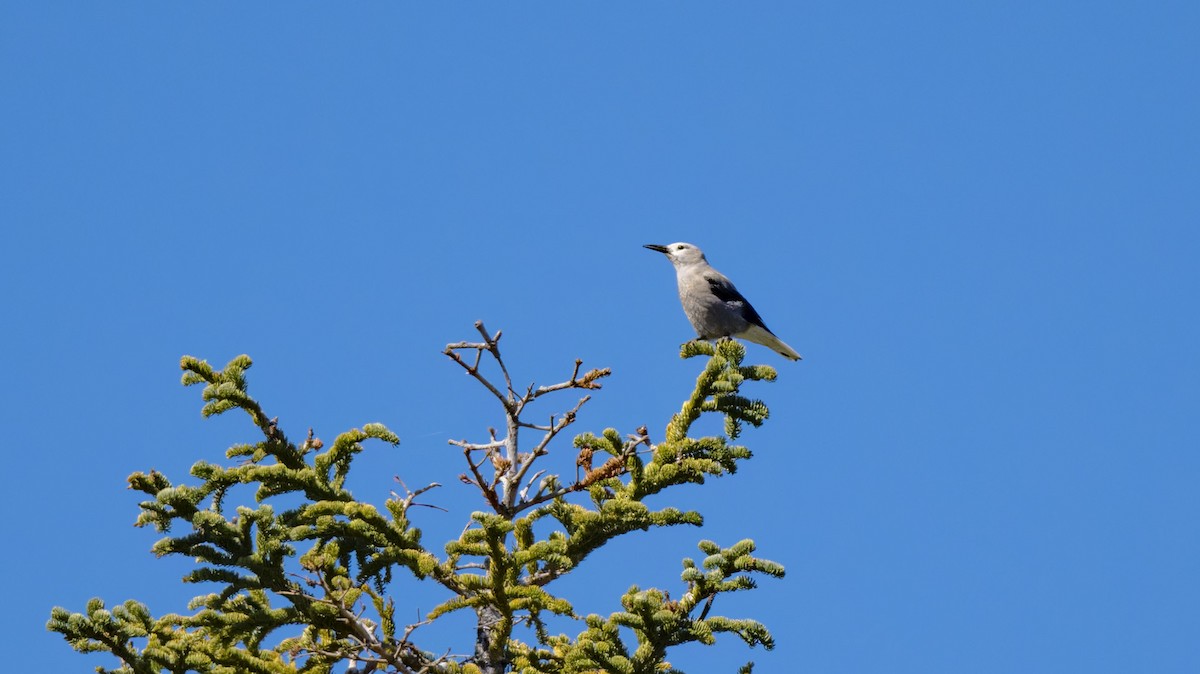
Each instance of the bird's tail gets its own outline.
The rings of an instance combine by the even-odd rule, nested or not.
[[[749,328],[736,336],[767,347],[777,352],[790,360],[797,361],[802,359],[801,355],[781,340],[768,330],[758,325],[751,325]]]

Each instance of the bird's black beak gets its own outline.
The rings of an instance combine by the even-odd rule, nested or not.
[[[668,249],[666,246],[654,244],[648,244],[643,246],[645,248],[665,254],[668,254]]]

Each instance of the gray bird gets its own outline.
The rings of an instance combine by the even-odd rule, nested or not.
[[[700,249],[690,243],[679,242],[666,245],[649,244],[643,247],[665,254],[675,267],[680,299],[685,313],[701,339],[712,340],[729,337],[739,337],[770,348],[791,360],[800,360],[801,356],[771,332],[753,307],[738,291],[730,280],[711,266]]]

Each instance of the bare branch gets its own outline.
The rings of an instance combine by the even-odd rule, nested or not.
[[[574,488],[573,484],[572,487],[563,487],[544,493],[540,492],[533,497],[528,499],[524,499],[512,509],[512,514],[515,515],[541,504],[562,497],[579,490],[582,488]]]
[[[459,364],[488,390],[508,409],[513,403],[503,394],[485,377],[479,371],[480,360],[483,350],[488,349],[486,345],[460,343],[447,345],[443,353]],[[474,365],[468,365],[455,349],[464,349],[471,348],[478,349]]]
[[[509,396],[508,400],[511,404],[512,399],[515,397],[511,379],[499,351],[498,344],[503,331],[497,331],[493,337],[489,337],[488,333],[482,321],[476,321],[474,325],[484,338],[487,347],[499,366],[504,377]]]
[[[579,410],[591,399],[591,395],[584,395],[571,410],[567,411],[557,423],[553,422],[555,418],[551,417],[552,426],[547,429],[547,433],[531,453],[535,456],[543,454],[546,447],[553,438],[560,432],[575,421]]]
[[[474,326],[482,336],[486,344],[490,347],[497,344],[503,332],[499,331],[493,336],[490,335],[484,326],[482,321],[475,321]]]
[[[582,448],[576,460],[577,470],[575,483],[545,492],[540,490],[532,497],[528,497],[528,492],[537,478],[546,471],[538,471],[529,481],[520,494],[522,500],[511,509],[514,515],[541,504],[575,492],[583,491],[599,481],[627,474],[625,462],[628,456],[636,452],[639,445],[652,447],[647,428],[644,424],[633,433],[627,435],[628,441],[624,444],[621,455],[611,457],[598,468],[593,468],[594,449],[587,447]],[[532,457],[539,456],[543,453],[536,449],[530,460],[522,468],[521,473],[522,477],[532,462]],[[590,396],[586,396],[568,415],[576,412]],[[567,425],[565,416],[557,425],[559,431]],[[549,436],[538,446],[541,450],[549,440]],[[583,469],[583,476],[579,474],[579,468]]]
[[[537,458],[545,454],[548,445],[558,433],[574,422],[581,407],[590,400],[591,395],[585,395],[573,408],[565,413],[556,423],[551,416],[551,425],[546,428],[545,434],[541,440],[534,448],[529,457],[517,470],[512,480],[512,484],[519,486]]]
[[[649,437],[648,429],[646,425],[642,425],[636,429],[635,434],[630,434],[626,436],[629,441],[624,446],[624,450],[628,453],[633,451],[639,445],[644,444],[648,449],[653,449],[653,445]]]
[[[521,491],[519,495],[522,501],[522,502],[528,498],[528,493],[534,484],[541,476],[545,474],[546,470],[539,470],[530,477],[528,482],[524,488]]]
[[[401,501],[401,510],[406,513],[409,508],[413,506],[419,506],[432,508],[440,510],[444,512],[450,512],[445,508],[431,504],[415,503],[414,499],[421,494],[434,488],[442,486],[440,483],[432,483],[415,491],[410,490],[401,479],[398,475],[392,478],[403,488],[407,495],[402,500],[395,491],[390,492],[394,498]]]
[[[475,328],[484,338],[484,345],[488,352],[492,354],[493,359],[496,359],[496,365],[500,366],[500,373],[504,374],[504,385],[509,391],[509,395],[504,398],[505,403],[511,405],[516,397],[515,392],[512,388],[512,379],[509,375],[509,368],[504,365],[504,360],[500,355],[500,335],[504,335],[502,330],[496,330],[496,336],[491,337],[487,335],[487,330],[482,320],[475,320]],[[479,354],[482,355],[482,349]],[[478,366],[478,360],[475,365]]]
[[[601,385],[596,381],[599,379],[611,375],[611,368],[593,369],[584,374],[582,378],[578,377],[578,373],[583,361],[577,358],[571,377],[567,381],[556,384],[540,387],[533,391],[534,398],[559,390],[570,388],[599,389]]]
[[[497,513],[504,514],[506,510],[499,500],[495,491],[494,487],[499,477],[499,472],[490,485],[489,485],[477,468],[490,457],[485,456],[478,464],[471,460],[470,454],[472,449],[468,448],[464,448],[464,454],[471,471],[474,476],[474,481],[463,476],[467,482],[475,485],[482,493],[485,498]]]
[[[447,440],[448,444],[460,447],[469,451],[492,451],[506,447],[506,440],[494,440],[491,442],[482,444],[474,443],[470,443],[464,440]]]

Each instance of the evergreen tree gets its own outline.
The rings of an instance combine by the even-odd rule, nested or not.
[[[554,581],[569,573],[588,573],[582,564],[590,553],[623,534],[682,524],[701,525],[700,513],[673,508],[651,509],[644,500],[670,488],[732,473],[751,451],[734,443],[746,422],[757,427],[767,418],[767,407],[738,393],[745,380],[773,380],[777,373],[768,366],[743,366],[744,348],[735,341],[685,343],[681,357],[709,357],[692,392],[656,444],[644,426],[625,436],[614,429],[575,436],[575,477],[548,473],[543,464],[555,437],[573,423],[590,394],[545,424],[529,421],[525,408],[540,397],[575,389],[598,390],[608,368],[580,373],[580,360],[568,380],[548,386],[515,387],[499,349],[500,336],[475,323],[483,341],[449,344],[444,353],[478,381],[504,409],[504,433],[490,429],[487,443],[451,442],[461,448],[468,470],[459,478],[477,488],[482,501],[461,536],[437,553],[425,545],[408,512],[432,485],[388,499],[381,508],[356,500],[344,485],[365,440],[399,443],[396,434],[376,423],[345,432],[326,445],[311,432],[297,445],[247,392],[245,373],[252,361],[241,355],[219,370],[193,357],[182,358],[183,385],[202,385],[205,417],[239,409],[249,415],[262,439],[228,449],[229,466],[200,461],[190,470],[196,484],[176,484],[157,471],[130,475],[129,486],[148,495],[136,525],[152,526],[165,536],[152,547],[157,555],[184,555],[198,563],[183,581],[214,584],[220,591],[193,598],[188,613],[154,617],[143,603],[131,600],[110,609],[94,598],[81,614],[54,607],[48,626],[81,652],[111,652],[122,664],[115,669],[96,668],[99,673],[318,674],[339,671],[414,673],[641,674],[675,672],[666,657],[671,646],[692,642],[713,644],[718,633],[734,633],[750,646],[774,647],[771,635],[760,622],[711,614],[719,594],[755,588],[755,575],[784,576],[782,566],[753,556],[754,542],[745,539],[726,548],[701,540],[702,561],[683,559],[682,587],[673,600],[665,589],[631,587],[620,599],[621,609],[608,615],[578,615],[569,599],[554,593]],[[457,610],[474,612],[477,627],[473,654],[436,654],[417,645],[421,627]],[[406,578],[442,585],[452,598],[429,609],[419,624],[398,625],[393,588]],[[688,431],[705,412],[724,416],[724,435],[693,438]],[[229,506],[226,496],[237,485],[255,486],[255,505]],[[553,632],[551,626],[574,621],[583,629],[574,636]],[[533,445],[519,445],[522,433],[535,435]]]

